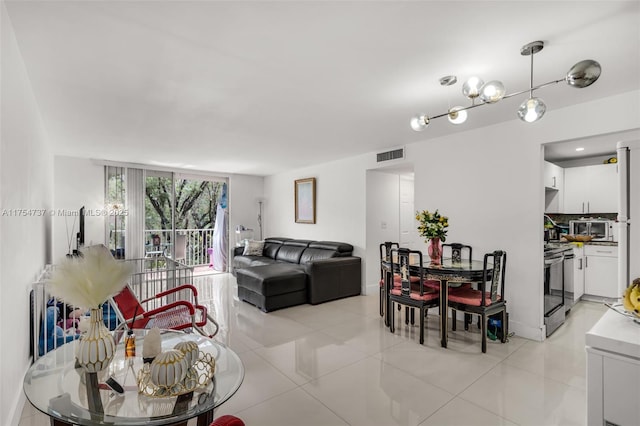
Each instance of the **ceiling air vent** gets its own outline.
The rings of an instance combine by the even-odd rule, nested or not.
[[[400,159],[404,158],[404,150],[405,149],[402,148],[398,149],[377,154],[377,162],[390,161],[388,160]]]

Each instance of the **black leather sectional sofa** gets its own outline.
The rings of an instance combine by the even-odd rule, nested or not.
[[[242,247],[236,248],[232,265],[232,272],[237,278],[239,297],[266,312],[287,307],[306,303],[317,304],[341,298],[358,295],[361,291],[361,259],[352,255],[353,245],[339,242],[302,240],[286,238],[266,238],[261,256],[244,256]]]

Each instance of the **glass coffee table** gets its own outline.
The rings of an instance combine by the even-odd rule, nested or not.
[[[197,426],[208,426],[213,419],[213,409],[226,401],[238,390],[244,378],[244,367],[237,354],[222,344],[201,335],[169,330],[161,330],[162,350],[172,349],[178,342],[193,341],[197,343],[201,354],[210,354],[215,360],[215,372],[211,380],[187,393],[176,396],[149,396],[138,391],[136,376],[143,366],[142,351],[147,330],[135,330],[137,351],[135,358],[125,359],[124,355],[123,332],[117,332],[115,337],[118,342],[114,359],[106,369],[99,373],[89,374],[75,364],[75,349],[77,342],[71,342],[61,346],[38,359],[29,369],[24,380],[24,390],[28,399],[34,407],[50,417],[52,426],[65,425],[186,425],[189,419],[197,417]],[[119,393],[110,388],[106,383],[111,376],[123,387],[123,392]]]

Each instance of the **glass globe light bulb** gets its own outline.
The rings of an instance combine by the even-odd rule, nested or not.
[[[484,83],[479,77],[473,76],[468,79],[462,86],[462,92],[465,97],[473,99],[479,96],[480,90]]]
[[[544,114],[546,110],[546,106],[543,101],[539,98],[529,98],[521,104],[517,112],[518,117],[522,120],[526,122],[531,123],[536,121],[540,119]]]
[[[411,128],[415,131],[423,131],[427,127],[429,123],[429,119],[427,115],[425,114],[420,114],[411,118],[410,122]]]
[[[451,108],[450,108],[448,112],[448,119],[451,123],[456,124],[461,124],[465,122],[467,118],[467,111],[462,109],[465,107],[459,106],[455,106]]]
[[[480,94],[480,98],[483,102],[490,103],[494,103],[499,101],[505,96],[506,92],[505,88],[502,82],[496,80],[486,83],[481,89]]]

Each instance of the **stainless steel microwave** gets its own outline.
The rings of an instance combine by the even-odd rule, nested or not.
[[[570,228],[569,233],[573,235],[588,235],[592,236],[592,241],[617,241],[617,229],[615,221],[603,219],[581,219],[579,220],[574,220],[569,222]]]

